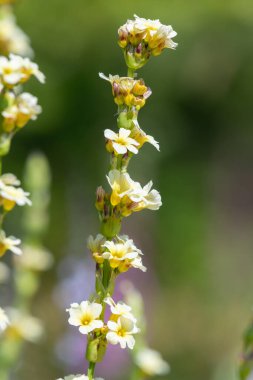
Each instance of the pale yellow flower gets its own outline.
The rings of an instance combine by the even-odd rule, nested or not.
[[[6,185],[0,177],[0,202],[3,206],[6,211],[10,211],[16,204],[20,206],[23,206],[27,204],[30,205],[32,204],[28,197],[29,193],[24,191],[22,188],[17,188],[13,186]]]
[[[169,373],[170,368],[168,363],[164,360],[159,352],[148,348],[145,348],[138,351],[137,352],[135,356],[135,361],[137,365],[147,376],[151,376],[164,375],[168,373]]]
[[[16,238],[12,236],[6,237],[6,235],[4,231],[2,229],[0,232],[0,257],[4,255],[6,251],[10,250],[12,252],[17,255],[21,255],[22,254],[22,250],[18,247],[20,245],[21,241],[20,239],[16,239]]]
[[[146,208],[152,210],[157,210],[162,206],[161,197],[159,193],[156,189],[151,190],[153,184],[151,180],[147,185],[142,188],[139,182],[136,182],[131,179],[128,173],[123,173],[115,169],[109,172],[107,179],[112,189],[111,200],[111,204],[115,206],[122,203],[122,215],[127,216],[132,212],[139,211]]]
[[[83,334],[87,334],[94,330],[99,329],[103,327],[103,321],[99,319],[102,311],[102,305],[94,302],[84,301],[79,304],[75,303],[71,304],[70,309],[67,309],[70,315],[70,317],[68,321],[71,325],[79,327],[79,331]]]
[[[132,210],[137,211],[139,211],[146,208],[152,210],[157,210],[161,207],[162,203],[161,201],[161,197],[158,191],[153,189],[154,190],[151,190],[153,183],[151,180],[149,183],[142,188],[140,184],[137,182],[135,182],[135,185],[129,194],[129,198],[138,205]]]
[[[107,297],[104,301],[106,303],[110,306],[111,312],[117,318],[121,316],[122,316],[131,320],[135,323],[138,321],[136,319],[131,312],[131,307],[124,303],[125,302],[120,301],[116,303],[115,302],[111,297]]]
[[[115,155],[121,154],[123,155],[127,153],[129,151],[132,153],[137,154],[139,150],[135,147],[139,145],[137,141],[130,137],[131,131],[123,128],[120,128],[118,134],[107,128],[104,132],[104,137],[110,141],[112,146],[112,150],[114,151]]]
[[[114,344],[112,345],[120,344],[121,348],[124,349],[128,346],[131,349],[133,349],[135,344],[135,340],[133,336],[135,334],[139,332],[140,331],[136,326],[134,322],[131,319],[120,316],[117,320],[116,322],[112,321],[108,321],[107,325],[109,330],[109,331],[106,336],[107,339],[109,343]]]
[[[2,182],[6,185],[15,186],[19,186],[20,184],[20,182],[14,174],[10,173],[7,173],[3,174],[0,178],[0,182]]]
[[[109,260],[110,265],[113,269],[117,268],[121,272],[126,272],[129,268],[133,267],[138,268],[146,272],[146,268],[142,264],[142,260],[140,256],[143,253],[132,243],[134,242],[126,237],[123,239],[118,237],[117,242],[111,241],[106,241],[103,246],[106,250],[102,255],[103,258]]]
[[[134,183],[134,182],[130,177],[128,173],[123,173],[118,170],[115,169],[110,171],[107,177],[107,179],[112,189],[111,200],[112,205],[115,206],[120,203],[123,197],[129,194],[132,189],[133,189]]]
[[[143,144],[147,142],[154,146],[159,152],[160,150],[159,143],[155,140],[153,136],[149,135],[146,134],[140,127],[137,120],[134,120],[134,127],[131,132],[131,136],[139,143],[139,150],[143,145]]]
[[[8,315],[10,320],[10,324],[6,330],[6,335],[15,339],[22,339],[26,340],[30,342],[37,342],[42,336],[44,330],[42,324],[40,320],[25,313],[13,308],[8,308]]]

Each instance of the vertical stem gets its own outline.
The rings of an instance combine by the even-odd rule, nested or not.
[[[140,369],[135,366],[132,371],[130,378],[130,380],[144,380],[145,378],[145,377],[143,373]]]
[[[96,363],[92,362],[89,363],[88,372],[88,376],[89,380],[93,380],[95,367]]]
[[[0,156],[0,175],[2,175],[2,156]]]
[[[134,78],[135,70],[128,67],[128,69],[127,76],[133,78]]]

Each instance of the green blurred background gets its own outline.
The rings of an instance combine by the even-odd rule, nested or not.
[[[14,141],[11,153],[4,163],[5,169],[16,173],[21,177],[25,159],[31,151],[41,150],[48,156],[52,171],[52,197],[50,226],[45,244],[55,255],[55,267],[43,276],[41,289],[34,303],[34,314],[43,319],[48,332],[40,346],[27,346],[15,379],[53,379],[72,372],[71,357],[59,360],[59,342],[67,331],[75,329],[68,325],[64,307],[57,302],[59,285],[64,279],[63,260],[83,260],[91,270],[90,277],[84,274],[84,280],[92,278],[92,267],[85,244],[87,236],[98,232],[97,214],[93,206],[95,187],[105,183],[105,174],[108,169],[108,156],[104,148],[103,129],[116,127],[116,110],[109,85],[98,78],[98,72],[125,75],[126,71],[121,50],[117,45],[117,28],[135,13],[141,17],[158,18],[165,24],[171,24],[178,34],[175,40],[179,45],[176,51],[166,51],[159,57],[151,60],[139,73],[153,90],[153,94],[140,114],[141,127],[161,142],[161,153],[157,154],[153,147],[145,145],[138,157],[132,160],[129,170],[133,178],[144,184],[152,178],[163,196],[163,208],[156,213],[146,211],[125,220],[123,228],[138,244],[145,253],[144,263],[148,266],[148,275],[132,274],[132,279],[145,297],[149,326],[149,341],[153,348],[160,350],[171,366],[171,374],[164,378],[174,380],[234,380],[241,347],[241,335],[250,318],[253,301],[252,251],[253,241],[253,157],[252,106],[253,84],[253,13],[252,0],[143,0],[122,2],[109,0],[22,0],[16,7],[17,22],[31,38],[37,61],[48,80],[44,87],[34,82],[26,88],[38,96],[44,113],[20,133]],[[128,367],[121,366],[113,355],[109,366],[118,368],[118,375],[107,375],[107,379],[128,379]],[[8,230],[18,237],[20,211],[16,210],[8,222]]]

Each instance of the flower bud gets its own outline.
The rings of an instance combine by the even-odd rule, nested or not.
[[[112,216],[108,218],[103,220],[101,224],[101,233],[108,239],[110,239],[114,237],[120,232],[121,226],[121,220],[116,216]]]
[[[103,186],[99,186],[97,189],[96,194],[96,200],[95,207],[96,207],[98,211],[103,211],[104,207],[105,190],[101,187]]]
[[[4,156],[8,154],[10,150],[11,143],[11,139],[9,135],[4,134],[2,136],[1,134],[0,141],[0,156]]]

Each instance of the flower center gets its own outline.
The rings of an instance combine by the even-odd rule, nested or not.
[[[84,315],[81,319],[81,324],[85,326],[89,325],[92,320],[91,316],[87,315]]]
[[[125,330],[121,328],[122,329],[118,330],[118,334],[120,337],[124,337],[126,334],[125,335]]]

